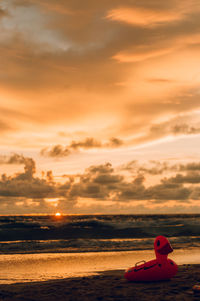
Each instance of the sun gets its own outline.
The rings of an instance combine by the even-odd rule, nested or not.
[[[56,212],[55,215],[56,217],[60,217],[61,215],[61,213],[60,212]]]

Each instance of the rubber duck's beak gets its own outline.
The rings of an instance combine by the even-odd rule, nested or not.
[[[162,255],[166,255],[172,252],[173,252],[173,250],[170,244],[167,242],[164,246],[159,249],[157,249],[157,252]]]

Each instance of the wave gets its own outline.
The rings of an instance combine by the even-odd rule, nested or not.
[[[78,239],[56,240],[36,240],[14,241],[10,241],[0,242],[1,255],[2,254],[43,253],[75,253],[92,252],[123,251],[146,250],[153,250],[154,238],[142,238],[140,239]],[[200,249],[200,236],[196,237],[187,237],[176,238],[178,237],[171,237],[170,241],[174,249],[187,249],[196,247]]]
[[[66,216],[58,218],[51,216],[0,216],[0,243],[1,253],[56,252],[78,252],[101,251],[115,251],[147,249],[151,249],[155,237],[159,235],[167,236],[176,248],[195,247],[200,247],[200,215],[79,215]]]

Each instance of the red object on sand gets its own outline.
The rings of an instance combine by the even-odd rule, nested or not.
[[[172,252],[173,250],[167,238],[163,236],[157,236],[154,242],[154,248],[156,256],[156,259],[146,262],[143,264],[137,265],[137,264],[133,267],[129,268],[125,273],[125,278],[130,281],[155,281],[166,280],[171,278],[176,275],[177,271],[178,271],[178,267],[174,261],[170,259],[168,259],[168,254]]]

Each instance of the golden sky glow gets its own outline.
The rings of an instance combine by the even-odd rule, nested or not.
[[[1,59],[0,78],[0,150],[1,177],[0,186],[0,209],[2,213],[55,213],[55,209],[65,213],[129,213],[200,212],[200,157],[199,152],[200,142],[200,4],[198,0],[178,0],[106,1],[54,0],[50,1],[38,0],[5,0],[0,3],[0,55]]]

